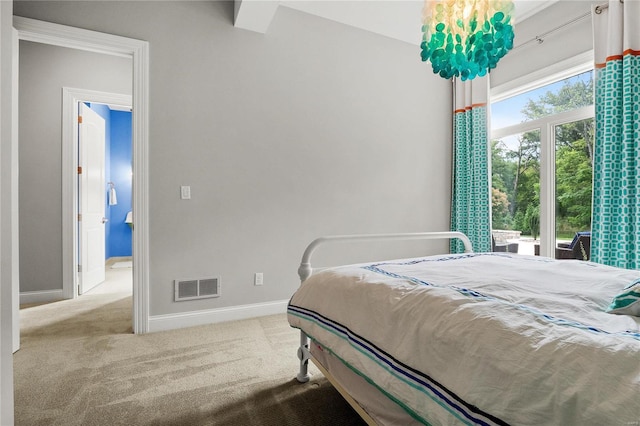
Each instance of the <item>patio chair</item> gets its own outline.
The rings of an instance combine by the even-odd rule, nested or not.
[[[496,242],[494,237],[492,235],[492,251],[495,252],[501,252],[518,253],[518,243],[498,243]]]
[[[574,237],[571,243],[559,243],[556,249],[555,259],[565,259],[590,260],[590,231],[584,231],[582,232],[577,232]]]

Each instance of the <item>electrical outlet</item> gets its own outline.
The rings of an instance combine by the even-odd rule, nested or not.
[[[263,273],[255,273],[254,278],[254,285],[258,286],[262,286],[263,284]]]

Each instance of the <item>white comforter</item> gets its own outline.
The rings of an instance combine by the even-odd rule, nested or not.
[[[605,309],[616,294],[640,276],[640,272],[624,270],[583,262],[504,254],[486,253],[442,256],[333,268],[311,276],[292,297],[288,310],[290,324],[304,331],[420,421],[432,424],[596,425],[640,425],[640,318],[606,313]]]

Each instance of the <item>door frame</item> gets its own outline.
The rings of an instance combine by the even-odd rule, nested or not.
[[[77,183],[78,157],[78,130],[79,102],[85,102],[125,106],[132,107],[132,95],[111,93],[77,88],[62,87],[62,177],[62,201],[63,269],[63,297],[68,300],[79,296],[78,268],[78,199],[79,195]]]
[[[13,26],[18,32],[18,39],[22,40],[123,57],[131,58],[133,63],[132,118],[133,198],[132,209],[134,213],[135,227],[132,233],[133,273],[133,330],[135,334],[147,333],[149,329],[149,239],[148,216],[149,212],[148,191],[149,181],[148,177],[149,89],[149,43],[144,41],[62,25],[23,17],[13,16]],[[63,235],[62,252],[64,263],[68,267],[73,264],[74,253],[73,246],[73,221],[78,217],[63,210]],[[73,188],[69,188],[68,176],[73,175],[74,182],[77,167],[73,168],[68,162],[72,152],[67,152],[69,147],[63,142],[63,209],[72,204]],[[64,278],[66,283],[74,281],[68,269]],[[14,114],[18,116],[18,111],[14,109]],[[19,287],[13,290],[19,293]]]

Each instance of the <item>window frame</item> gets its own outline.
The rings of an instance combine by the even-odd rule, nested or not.
[[[555,127],[561,125],[591,118],[595,119],[595,105],[590,105],[573,110],[551,115],[537,119],[496,129],[490,128],[490,141],[539,129],[540,139],[540,255],[555,259],[556,237],[556,217],[555,213],[556,201],[556,184],[555,180],[556,152]],[[582,62],[551,74],[547,70],[542,78],[536,73],[518,80],[520,84],[519,88],[514,88],[512,84],[492,88],[490,92],[490,103],[494,103],[576,75],[594,69],[593,52],[591,52],[591,58],[590,62],[584,62],[585,54],[561,63],[557,67],[565,66],[569,63],[575,63],[578,59]]]

